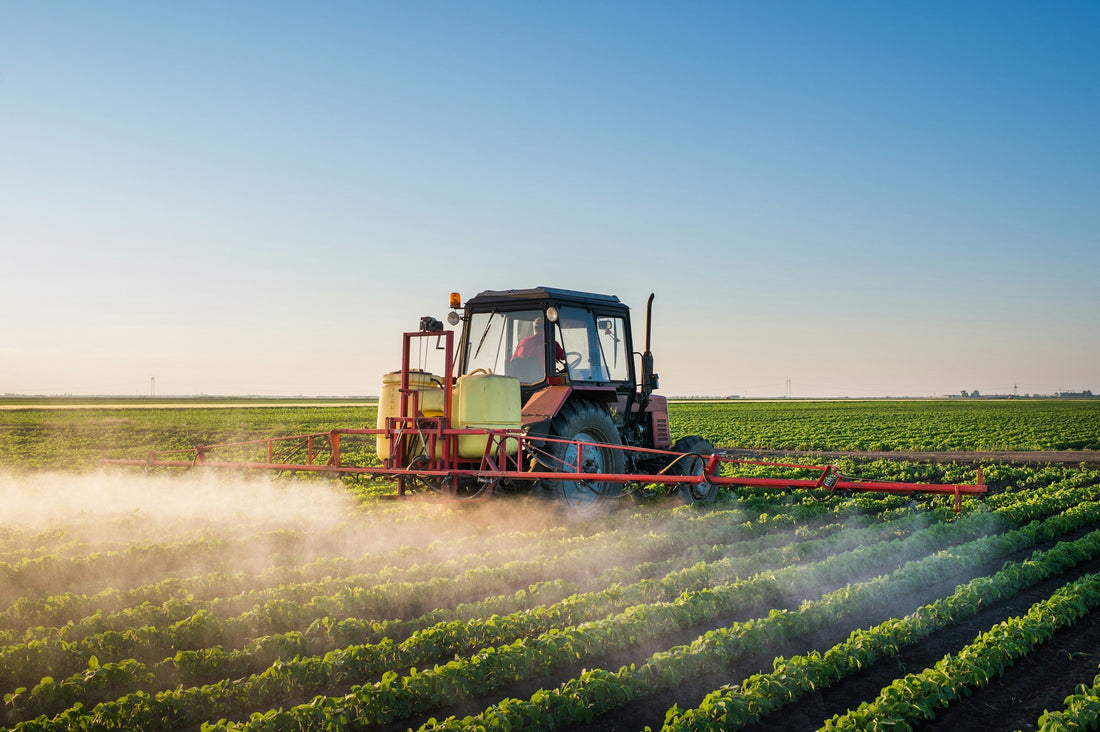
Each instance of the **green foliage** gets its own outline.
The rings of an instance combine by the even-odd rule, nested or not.
[[[298,406],[199,408],[182,407],[156,408],[14,409],[0,410],[0,468],[81,471],[95,470],[101,458],[143,458],[151,450],[185,450],[196,446],[322,432],[339,427],[356,428],[375,427],[376,407],[372,405],[357,406]],[[361,444],[350,440],[342,451],[346,458],[368,464],[374,459],[373,440],[362,440]]]
[[[885,451],[906,450],[1061,450],[1100,449],[1100,401],[1088,400],[901,400],[873,401],[673,403],[670,407],[671,428],[676,435],[698,434],[721,446],[768,449]],[[374,427],[377,407],[365,406],[296,406],[200,408],[160,408],[18,409],[0,410],[0,466],[12,469],[40,468],[91,471],[103,457],[142,458],[150,450],[180,450],[202,445],[327,431],[337,427]],[[347,462],[374,463],[373,440],[349,441],[341,447]]]
[[[142,522],[141,515],[122,518],[90,537],[78,518],[61,516],[50,528],[0,527],[0,692],[5,696],[1,723],[17,729],[326,729],[405,724],[433,714],[425,729],[541,729],[598,723],[608,712],[729,671],[736,662],[838,626],[849,636],[835,647],[774,659],[772,667],[714,690],[694,709],[671,708],[665,716],[666,729],[735,729],[844,679],[1023,589],[1100,556],[1100,473],[1088,470],[991,465],[984,474],[999,490],[982,500],[966,499],[959,515],[944,500],[859,493],[820,503],[806,493],[743,488],[712,507],[657,510],[643,504],[593,522],[512,525],[509,513],[425,511],[421,505],[365,501],[342,524],[310,529],[251,527],[230,537],[181,529],[170,538],[115,539],[112,530]],[[673,427],[729,445],[824,449],[1005,449],[1093,445],[1098,412],[1086,402],[674,404]],[[367,408],[317,407],[308,409],[94,410],[77,414],[0,412],[0,464],[21,468],[73,466],[83,470],[117,446],[142,450],[374,423]],[[963,650],[918,673],[897,676],[873,703],[821,723],[827,726],[915,725],[1027,656],[1041,639],[1095,607],[1100,587],[1083,580],[989,629]],[[973,470],[955,465],[841,461],[841,470],[889,480],[970,482]],[[1091,728],[1100,716],[1099,678],[1081,682],[1062,708],[1036,720],[1046,730]],[[906,615],[863,629],[856,620],[950,576],[967,576],[952,592]],[[393,536],[392,545],[352,553],[364,530]],[[594,668],[625,648],[647,649],[632,666]],[[456,715],[456,704],[492,694],[496,704]],[[786,475],[786,469],[748,467],[758,475]],[[547,687],[512,698],[516,684]],[[673,631],[688,634],[682,646],[667,642]]]
[[[1067,450],[1100,449],[1100,401],[1088,400],[932,400],[769,402],[674,403],[669,407],[673,434],[699,434],[717,445],[748,448],[823,451],[940,451]]]

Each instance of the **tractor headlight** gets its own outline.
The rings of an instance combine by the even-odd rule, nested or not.
[[[546,309],[546,318],[548,322],[555,323],[558,321],[558,312],[555,306],[551,306]]]

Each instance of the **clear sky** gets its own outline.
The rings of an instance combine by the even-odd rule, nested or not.
[[[804,396],[935,395],[976,389],[989,393],[1100,389],[1100,8],[1097,2],[177,2],[6,2],[0,11],[0,393],[147,394],[154,376],[158,394],[378,394],[381,374],[399,367],[400,334],[426,315],[445,316],[448,292],[550,286],[615,294],[636,308],[639,340],[646,296],[656,292],[653,345],[663,393],[762,396]]]

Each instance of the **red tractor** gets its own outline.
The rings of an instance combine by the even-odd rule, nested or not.
[[[541,287],[531,289],[482,292],[462,305],[452,296],[451,324],[461,323],[456,368],[460,375],[484,373],[512,377],[518,381],[520,409],[519,426],[530,438],[557,438],[560,442],[530,439],[529,468],[533,471],[559,472],[566,466],[579,465],[581,472],[597,474],[637,474],[702,475],[706,456],[714,452],[710,442],[693,435],[671,444],[667,400],[653,393],[659,384],[650,349],[652,293],[647,304],[644,353],[634,351],[629,308],[615,296]],[[622,496],[624,484],[618,481],[543,479],[534,484],[538,494],[560,500],[572,511],[584,516],[601,510],[609,499]],[[706,482],[672,484],[672,491],[689,502],[714,501],[719,486]],[[585,450],[582,462],[577,462],[578,443],[605,446]],[[530,490],[529,480],[513,487]],[[622,450],[622,446],[645,450]]]

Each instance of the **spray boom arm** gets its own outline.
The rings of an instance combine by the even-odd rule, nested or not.
[[[843,477],[833,465],[818,466],[739,459],[721,451],[706,455],[526,434],[522,429],[455,428],[451,412],[453,385],[453,332],[436,330],[434,321],[423,331],[404,334],[399,415],[387,417],[374,429],[335,429],[325,432],[195,447],[185,450],[150,452],[142,459],[103,460],[104,464],[139,466],[147,469],[201,467],[309,472],[336,475],[363,475],[397,481],[397,497],[422,490],[443,498],[485,500],[502,483],[510,487],[562,480],[564,474],[585,474],[578,484],[608,483],[622,485],[622,491],[606,498],[626,497],[648,486],[663,486],[670,490],[700,484],[828,491],[829,497],[840,491],[871,491],[904,494],[918,492],[954,495],[956,509],[961,509],[961,496],[986,493],[980,468],[976,484],[937,485],[865,480]],[[442,338],[446,364],[441,415],[420,417],[420,391],[411,384],[410,344],[418,338]],[[652,293],[647,304],[646,349],[642,356],[642,374],[638,414],[643,414],[657,381],[650,349]],[[626,466],[664,464],[662,470],[647,472],[598,472],[606,463]],[[762,477],[737,473],[762,467],[813,477]],[[591,460],[594,450],[627,452],[620,463]],[[463,458],[459,446],[464,437],[466,444],[485,445]],[[702,468],[689,471],[673,468],[688,457]],[[564,449],[553,449],[553,443],[567,443]]]
[[[633,494],[639,486],[652,485],[668,487],[705,483],[722,486],[745,486],[781,490],[827,490],[827,498],[843,492],[881,492],[906,495],[917,493],[953,495],[956,510],[961,510],[962,495],[980,495],[988,492],[979,466],[976,484],[933,484],[867,480],[842,476],[834,465],[816,465],[760,461],[735,458],[720,451],[708,456],[629,447],[615,447],[622,451],[668,456],[670,469],[679,459],[694,457],[706,460],[702,471],[696,475],[677,475],[667,468],[656,474],[628,473],[591,473],[585,471],[585,450],[607,449],[606,445],[591,442],[527,436],[523,431],[503,430],[445,429],[440,418],[429,418],[415,429],[338,429],[327,432],[196,447],[191,449],[148,453],[144,459],[102,460],[104,464],[157,468],[187,468],[196,467],[308,472],[399,479],[397,497],[405,497],[408,485],[424,486],[440,497],[460,498],[453,488],[459,479],[475,479],[485,486],[476,499],[488,499],[500,481],[537,481],[560,480],[563,473],[584,473],[585,480],[624,484],[621,498]],[[441,461],[427,461],[407,468],[349,464],[342,455],[345,438],[373,438],[380,434],[390,434],[393,443],[412,436],[431,452],[447,440],[469,435],[487,436],[485,451],[479,465],[463,468],[448,467]],[[764,467],[807,472],[813,477],[800,478],[736,475],[737,469],[747,467]],[[572,456],[568,462],[551,456],[548,443],[567,443],[572,448],[561,453]],[[525,470],[524,456],[535,457],[547,470]],[[231,459],[244,453],[255,457]],[[512,454],[510,448],[518,443],[519,450]]]

